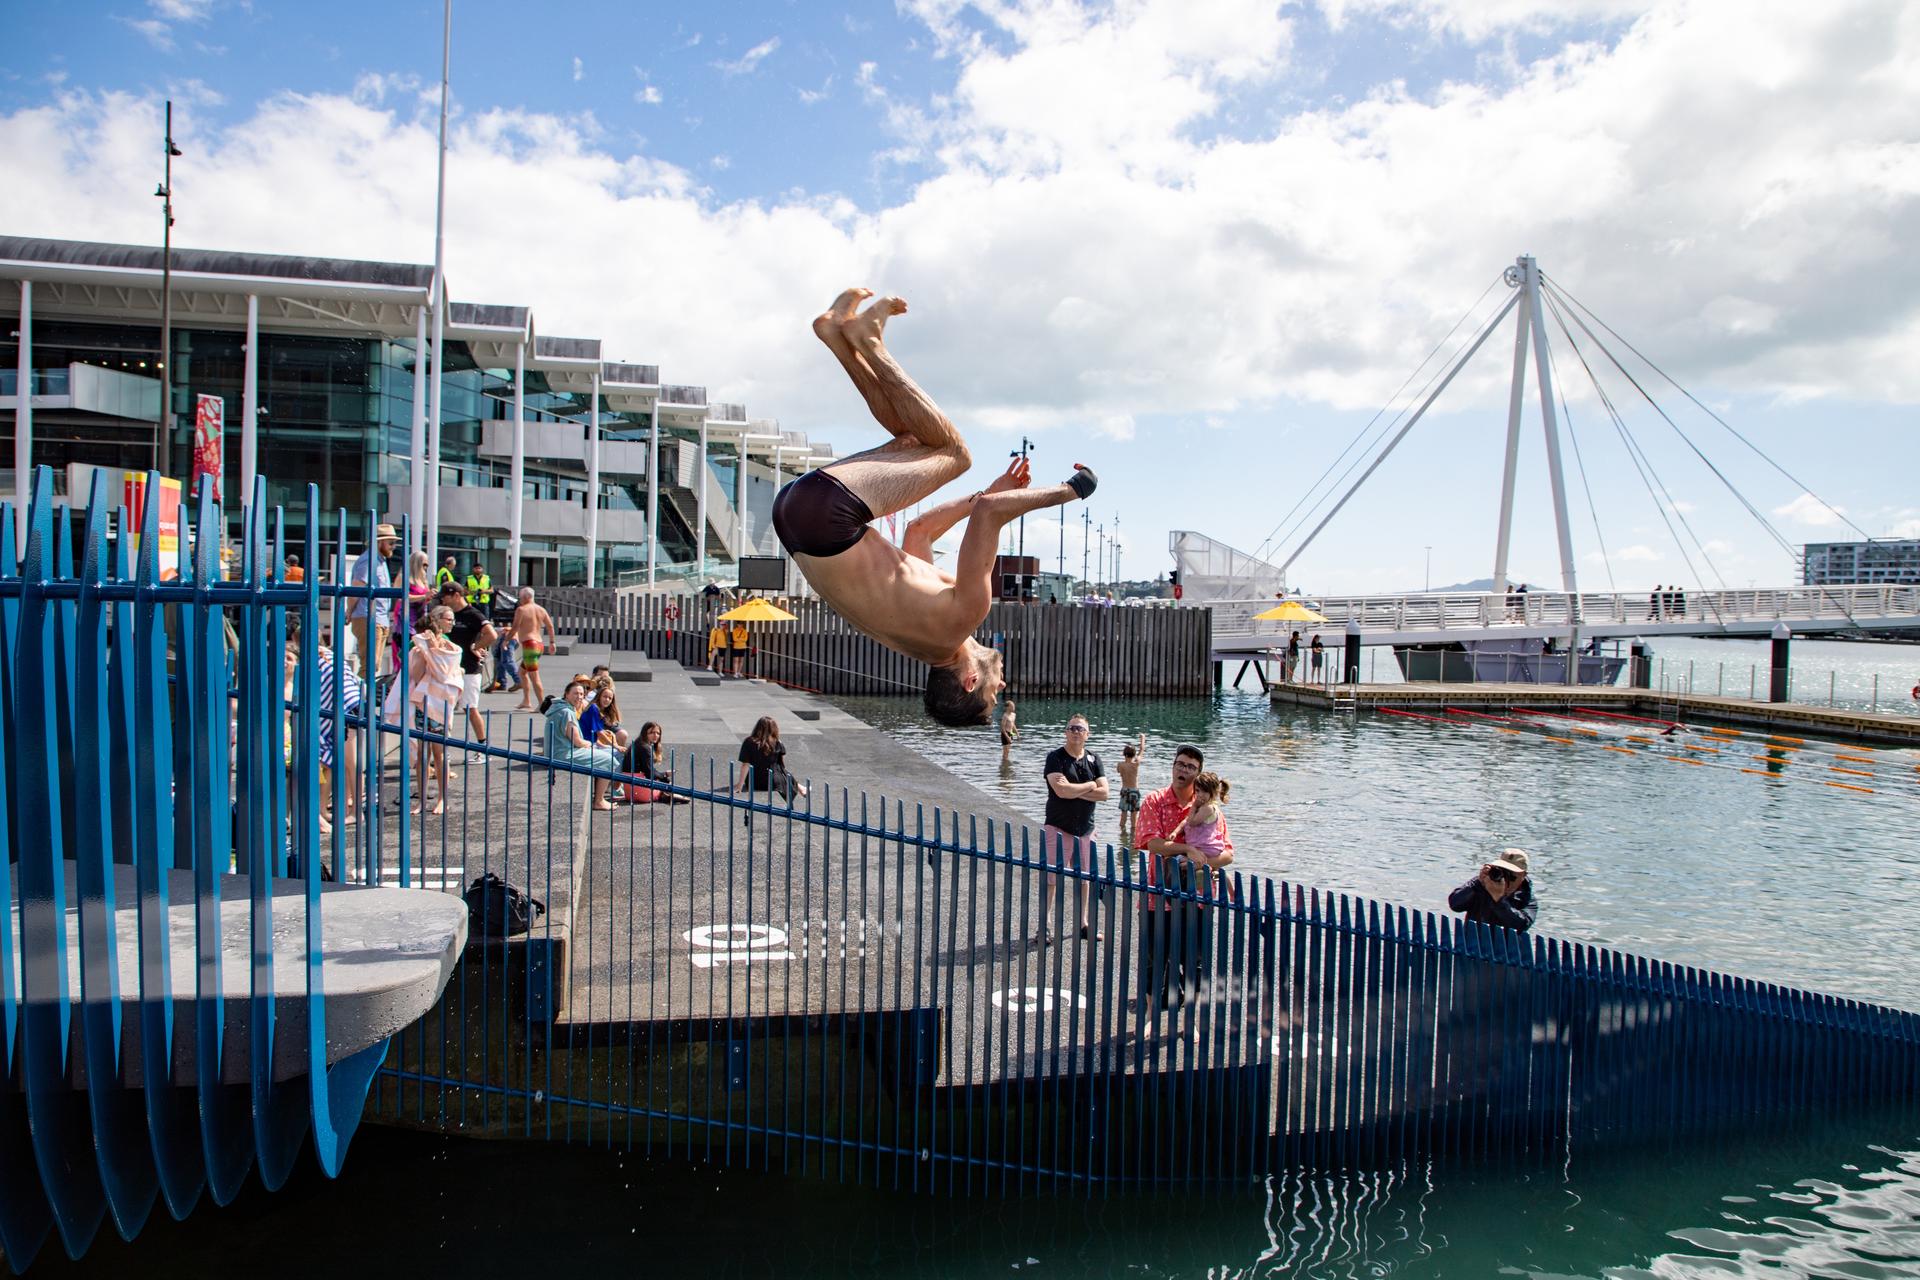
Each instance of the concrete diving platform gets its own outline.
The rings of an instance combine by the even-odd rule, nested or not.
[[[413,1024],[436,1003],[466,943],[469,913],[461,899],[428,890],[322,885],[322,968],[329,1065],[342,1060]],[[307,965],[305,884],[297,879],[273,880],[274,1079],[284,1081],[307,1075]],[[224,1030],[222,1079],[229,1084],[248,1084],[251,1071],[252,930],[249,877],[229,875],[220,877],[220,975]],[[122,1086],[142,1087],[139,894],[135,867],[116,864],[113,895],[119,996],[128,1009],[123,1021]],[[197,997],[197,908],[191,871],[172,870],[168,882],[169,965],[177,1028],[191,1029],[192,1006]],[[67,987],[76,1010],[82,1002],[81,913],[73,861],[65,862]],[[194,1079],[195,1036],[175,1035],[173,1066],[176,1082]],[[8,930],[15,998],[21,998],[20,940]],[[19,901],[18,865],[12,869],[14,900]]]

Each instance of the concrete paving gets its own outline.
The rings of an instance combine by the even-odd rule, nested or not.
[[[489,869],[547,902],[550,914],[533,932],[566,942],[561,1021],[590,1037],[592,1028],[939,1010],[943,1082],[964,1083],[1040,1073],[1074,1058],[1092,1064],[1137,1043],[1139,926],[1134,894],[1112,890],[1092,905],[1096,938],[1077,937],[1077,914],[1067,893],[1057,899],[1050,931],[1061,942],[1043,946],[1039,831],[1025,817],[821,698],[754,680],[723,679],[636,655],[577,645],[542,664],[549,693],[603,661],[616,673],[625,725],[659,721],[678,781],[704,794],[689,804],[620,805],[612,813],[592,811],[585,777],[550,773],[544,765],[475,755],[461,765],[448,817],[412,818],[410,837],[421,882],[455,892]],[[792,818],[783,799],[731,791],[737,746],[763,714],[778,722],[792,772],[811,787],[792,812],[833,822]],[[505,694],[483,696],[493,744],[538,752],[541,724]],[[937,834],[996,856],[927,855],[913,837]],[[389,817],[382,861],[391,875],[399,832]],[[1242,1002],[1223,990],[1222,1013]],[[1214,946],[1238,947],[1229,931]]]

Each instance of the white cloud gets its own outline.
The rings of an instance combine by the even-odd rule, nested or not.
[[[212,0],[149,0],[149,7],[160,18],[170,21],[205,21],[212,8]]]
[[[1345,25],[1349,15],[1363,14],[1412,25],[1421,25],[1436,33],[1450,32],[1474,41],[1514,29],[1541,32],[1597,20],[1629,21],[1645,9],[1644,0],[1318,0],[1330,24],[1337,29]]]
[[[1655,563],[1664,559],[1662,553],[1656,549],[1645,544],[1633,544],[1623,547],[1617,548],[1610,554],[1613,560],[1620,563],[1635,564]]]
[[[635,91],[633,97],[635,102],[645,105],[657,105],[663,102],[663,95],[657,86],[648,84]]]
[[[811,106],[825,100],[831,96],[831,92],[836,76],[829,74],[816,91],[804,88],[797,90],[798,96],[803,105]]]
[[[121,17],[121,21],[148,40],[155,48],[163,52],[171,52],[175,48],[170,25],[157,19],[137,19]]]
[[[587,119],[506,110],[455,119],[448,245],[455,287],[470,299],[530,303],[551,331],[604,334],[610,354],[659,361],[803,429],[858,413],[858,402],[805,338],[805,319],[849,280],[905,294],[916,306],[892,333],[905,363],[957,419],[1004,427],[1130,432],[1151,414],[1218,415],[1301,400],[1372,412],[1517,251],[1535,250],[1549,273],[1685,382],[1741,392],[1920,401],[1920,164],[1909,86],[1920,81],[1920,8],[1897,0],[1761,1],[1739,7],[1659,2],[1613,42],[1571,44],[1492,86],[1449,84],[1419,98],[1389,83],[1347,105],[1297,107],[1292,28],[1272,4],[995,0],[963,16],[958,0],[917,0],[953,80],[925,97],[865,61],[853,79],[899,157],[926,165],[900,197],[871,209],[814,194],[721,204],[688,171],[604,138]],[[348,96],[280,94],[195,140],[193,182],[222,196],[197,213],[191,244],[421,261],[431,249],[433,113],[414,78],[370,77]],[[152,229],[123,191],[150,187],[154,98],[67,91],[0,117],[0,225],[18,233],[135,240]],[[1504,403],[1505,361],[1483,353],[1446,401]],[[558,229],[596,256],[592,274],[559,272],[524,251]],[[1467,21],[1469,3],[1396,7],[1420,23]],[[1548,20],[1552,6],[1495,0],[1510,26]],[[625,300],[646,295],[689,299],[669,317],[649,316]],[[736,61],[758,65],[778,47],[772,38]],[[1595,0],[1578,10],[1589,20],[1616,12]],[[639,102],[663,100],[641,72]]]
[[[1788,503],[1772,508],[1772,514],[1807,528],[1826,528],[1841,524],[1844,508],[1832,508],[1810,493],[1803,493]]]
[[[717,154],[709,159],[709,167],[717,171],[727,171],[731,166],[730,156],[723,154]]]
[[[737,59],[715,61],[711,65],[728,77],[749,74],[765,59],[778,50],[781,44],[780,36],[770,38],[751,48]]]
[[[575,55],[572,59],[572,79],[576,82],[584,81],[585,75],[583,59]]]

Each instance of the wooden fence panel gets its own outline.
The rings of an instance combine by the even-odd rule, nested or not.
[[[975,637],[1003,649],[1009,686],[1024,695],[1119,696],[1204,696],[1210,688],[1211,613],[1204,609],[1137,609],[995,603]],[[927,666],[868,639],[819,600],[792,600],[782,605],[797,616],[793,622],[752,624],[752,672],[777,682],[829,694],[915,695],[924,688]],[[704,667],[707,631],[719,609],[696,595],[622,595],[610,589],[568,587],[543,589],[537,598],[552,612],[557,630],[586,643]]]

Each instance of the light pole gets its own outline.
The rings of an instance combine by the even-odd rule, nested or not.
[[[1034,443],[1023,435],[1018,449],[1010,452],[1009,457],[1018,457],[1025,460]],[[1024,558],[1024,512],[1018,519],[1019,532],[1018,537],[1018,555]]]
[[[1088,558],[1092,545],[1090,511],[1083,507],[1083,559],[1081,585],[1083,594],[1090,593],[1091,585],[1088,575]]]
[[[1426,567],[1423,582],[1423,592],[1430,592],[1431,545],[1425,546],[1426,558]]]
[[[1114,520],[1114,531],[1112,544],[1113,554],[1113,566],[1112,581],[1116,595],[1118,594],[1120,579],[1120,542],[1119,538],[1120,518],[1117,511]]]
[[[153,447],[152,468],[158,471],[162,441],[170,441],[173,427],[170,322],[170,232],[175,220],[171,200],[171,159],[183,154],[174,143],[171,134],[171,100],[165,104],[164,180],[156,189],[155,196],[163,200],[163,272],[161,297],[162,327],[160,350],[160,369],[162,385],[161,414]]]

